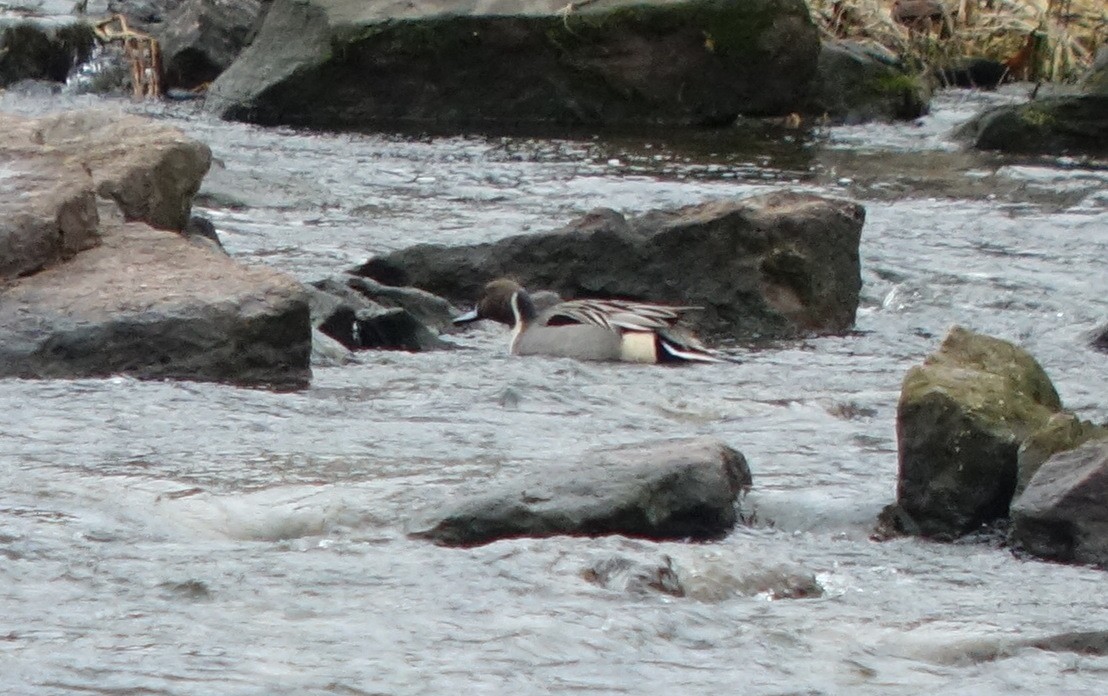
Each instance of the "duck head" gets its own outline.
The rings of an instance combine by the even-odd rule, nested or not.
[[[511,326],[532,320],[536,314],[534,304],[525,289],[516,282],[506,278],[500,278],[487,283],[474,309],[457,317],[452,321],[456,325],[465,324],[484,319],[490,319]]]

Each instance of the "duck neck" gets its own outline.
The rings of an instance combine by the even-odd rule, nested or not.
[[[510,298],[510,302],[513,318],[513,325],[518,328],[529,323],[534,320],[537,314],[534,304],[526,291],[519,289],[514,292]]]

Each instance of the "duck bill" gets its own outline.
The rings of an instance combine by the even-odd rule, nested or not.
[[[454,318],[451,322],[455,325],[460,325],[474,322],[480,319],[480,317],[476,308],[473,309]]]

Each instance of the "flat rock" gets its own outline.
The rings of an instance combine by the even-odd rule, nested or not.
[[[308,383],[311,328],[305,289],[293,279],[271,269],[243,267],[226,256],[211,239],[186,234],[191,198],[210,162],[209,148],[166,126],[134,116],[100,111],[67,113],[33,120],[0,113],[0,186],[16,195],[0,196],[0,282],[0,343],[0,377],[83,377],[124,373],[139,377],[211,380],[286,388]]]
[[[691,325],[701,332],[743,339],[776,338],[847,331],[853,326],[861,287],[859,245],[865,212],[859,204],[807,195],[780,193],[741,199],[721,200],[673,210],[654,211],[629,220],[613,210],[599,209],[553,232],[513,236],[491,243],[459,247],[419,245],[370,260],[354,272],[391,285],[418,287],[460,304],[472,304],[487,281],[502,276],[514,277],[531,290],[552,290],[565,298],[604,297],[697,306],[703,309],[690,317]]]
[[[596,125],[724,125],[739,115],[783,114],[800,110],[819,50],[818,33],[804,0],[596,0],[568,4],[565,0],[446,0],[362,2],[358,0],[275,0],[254,40],[212,86],[205,107],[223,117],[273,125],[363,129],[372,125],[462,126],[579,124]]]
[[[1012,505],[1012,539],[1015,544],[1034,555],[1063,562],[1084,563],[1108,566],[1108,438],[1102,437],[1050,458],[1035,473],[1024,492]]]
[[[751,486],[751,475],[743,454],[713,439],[680,439],[596,451],[578,466],[544,467],[540,474],[496,486],[492,492],[447,507],[433,522],[412,535],[450,546],[474,546],[506,538],[566,535],[597,536],[614,534],[655,539],[712,539],[724,536],[737,523],[736,498]]]

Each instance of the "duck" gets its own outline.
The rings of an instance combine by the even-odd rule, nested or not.
[[[512,327],[509,349],[511,355],[541,355],[591,361],[616,361],[644,363],[726,362],[726,358],[703,345],[699,339],[679,324],[684,313],[701,308],[689,306],[674,306],[608,299],[584,299],[548,302],[546,308],[539,308],[530,294],[514,280],[501,277],[486,284],[475,308],[453,319],[454,324],[461,325],[484,319],[496,321]]]

